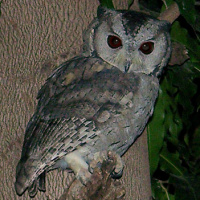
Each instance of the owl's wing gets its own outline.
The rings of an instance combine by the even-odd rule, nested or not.
[[[102,69],[102,71],[98,71],[88,78],[81,78],[68,85],[64,84],[65,78],[70,73],[63,72],[65,68],[63,68],[62,72],[58,71],[53,77],[57,76],[57,81],[55,80],[54,84],[47,81],[45,86],[46,90],[42,87],[43,92],[39,97],[39,102],[37,111],[30,121],[26,131],[23,150],[22,157],[30,157],[31,155],[45,161],[46,164],[49,165],[45,156],[45,152],[51,151],[52,146],[58,155],[58,149],[65,143],[67,149],[70,145],[66,140],[67,137],[71,142],[70,137],[74,138],[75,132],[77,132],[80,127],[87,125],[87,134],[94,129],[95,117],[100,112],[102,108],[109,104],[117,104],[122,105],[127,102],[124,99],[128,93],[138,90],[134,86],[126,76],[126,75],[116,68],[112,69]],[[73,144],[70,151],[66,150],[65,154],[69,153],[77,147],[73,140]],[[56,85],[59,88],[52,93],[49,92],[49,88],[51,88]],[[84,139],[80,140],[80,144],[87,142],[87,138],[83,133]],[[60,77],[56,74],[58,73],[62,74],[62,82],[60,81]],[[78,139],[83,137],[79,133],[75,133],[79,135]],[[58,144],[59,148],[56,148]],[[64,142],[60,141],[64,140]]]
[[[74,84],[80,81],[81,80],[87,80],[95,74],[105,69],[109,69],[113,67],[112,66],[106,63],[101,59],[88,57],[76,57],[60,65],[47,80],[38,93],[37,97],[39,101],[38,102],[37,111],[41,110],[48,102],[51,97],[62,92],[67,87],[72,84]]]
[[[36,185],[37,180],[42,173],[50,168],[60,159],[62,159],[62,157],[76,149],[76,147],[83,145],[90,140],[91,140],[97,135],[97,131],[94,128],[94,123],[83,118],[78,118],[74,117],[68,118],[60,118],[48,120],[44,120],[39,116],[35,116],[35,117],[26,133],[29,135],[28,140],[25,140],[23,145],[22,156],[17,167],[16,176],[16,180],[15,187],[18,194],[22,194],[27,188],[31,187],[31,190],[29,190],[29,195],[34,196],[37,190]]]
[[[52,74],[46,81],[46,82],[39,91],[37,96],[38,102],[38,103],[35,114],[28,123],[24,141],[28,141],[31,136],[31,131],[28,131],[29,129],[32,130],[34,126],[36,116],[39,115],[40,117],[41,110],[43,110],[48,103],[53,97],[54,99],[56,95],[60,95],[69,85],[74,84],[75,84],[84,78],[85,79],[89,78],[100,70],[104,69],[107,65],[103,65],[103,61],[101,59],[93,58],[93,59],[85,57],[76,57],[72,59],[61,64]]]
[[[17,178],[16,182],[20,183],[22,186],[18,193],[22,193],[26,188],[30,186],[35,179],[45,170],[54,165],[56,161],[60,159],[65,155],[76,149],[76,148],[92,141],[101,132],[95,128],[95,120],[98,120],[97,117],[102,108],[107,105],[119,104],[124,106],[124,98],[129,93],[135,90],[134,85],[130,83],[126,75],[116,68],[107,69],[99,64],[99,61],[93,61],[85,58],[84,63],[81,59],[82,66],[72,65],[68,69],[65,64],[55,72],[47,81],[40,91],[38,96],[39,100],[37,110],[27,126],[22,154],[22,156],[17,168]],[[91,62],[97,63],[95,65],[98,70],[91,70],[92,68]],[[76,75],[73,75],[69,77],[70,72]],[[73,60],[69,65],[73,63]]]

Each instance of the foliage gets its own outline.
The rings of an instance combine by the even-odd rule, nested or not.
[[[112,9],[114,8],[114,6],[112,2],[112,0],[98,0],[100,1],[100,5],[103,7],[104,7]]]
[[[200,28],[199,13],[200,7],[195,6],[195,0],[175,0],[178,5],[181,15],[172,25],[171,30],[171,36],[172,42],[177,42],[183,45],[187,48],[190,59],[181,65],[168,66],[166,70],[165,75],[161,81],[159,96],[155,107],[154,114],[149,123],[147,128],[148,132],[148,138],[150,165],[150,169],[152,184],[152,195],[155,200],[200,200],[200,93],[200,46],[199,42]],[[162,12],[165,8],[163,1],[153,0],[144,0],[140,1],[140,7],[155,12]],[[111,0],[101,0],[102,6],[113,5]],[[171,0],[166,0],[165,3],[168,6],[174,2]],[[133,4],[133,0],[128,0],[128,8]]]

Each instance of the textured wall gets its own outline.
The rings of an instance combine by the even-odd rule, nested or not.
[[[82,32],[93,18],[96,14],[96,11],[99,4],[97,0],[39,0],[35,1],[19,0],[8,0],[2,2],[2,13],[0,19],[0,116],[0,198],[1,200],[20,199],[30,199],[26,193],[21,198],[16,195],[14,190],[15,170],[21,151],[25,128],[27,123],[34,111],[37,102],[36,99],[37,92],[47,77],[55,66],[65,60],[77,54],[81,48],[82,40]],[[124,156],[126,166],[123,179],[126,185],[127,191],[126,199],[135,199],[140,200],[149,199],[150,191],[148,164],[148,158],[146,140],[146,135],[143,135]],[[69,173],[55,170],[47,175],[47,193],[38,193],[35,199],[59,199],[69,179]],[[116,4],[118,8],[126,8],[126,2],[118,0]]]

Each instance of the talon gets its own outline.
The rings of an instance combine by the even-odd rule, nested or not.
[[[121,178],[123,174],[123,170],[116,172],[115,173],[115,169],[111,174],[111,177],[115,179],[117,179]]]
[[[89,166],[89,171],[93,172],[94,168],[101,168],[103,161],[108,159],[107,151],[102,151],[104,152],[99,152],[95,153],[94,157]]]
[[[110,160],[116,160],[116,163],[114,171],[111,173],[111,177],[114,178],[120,178],[122,176],[123,172],[124,165],[122,160],[120,156],[116,153],[111,151],[102,151],[104,152],[99,152],[95,153],[94,158],[91,162],[89,166],[89,170],[92,174],[94,170],[95,167],[96,169],[96,167],[100,169],[102,165],[103,161]]]
[[[111,174],[111,177],[114,178],[121,178],[122,174],[123,174],[123,170],[124,166],[122,159],[117,153],[113,152],[108,152],[109,157],[115,158],[116,160],[116,165],[114,170]]]

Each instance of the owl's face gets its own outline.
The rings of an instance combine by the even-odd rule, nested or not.
[[[90,52],[90,55],[97,56],[101,58],[108,63],[118,68],[122,71],[127,72],[136,72],[148,74],[152,74],[159,75],[166,64],[170,56],[171,49],[170,44],[170,39],[169,32],[170,26],[168,22],[155,19],[147,15],[143,14],[133,11],[117,11],[106,9],[101,9],[98,14],[98,18],[93,21],[88,30],[85,34],[85,44],[87,41],[89,46],[85,45],[85,52]]]

